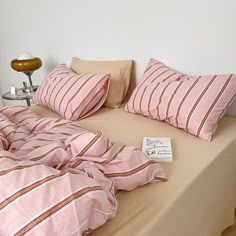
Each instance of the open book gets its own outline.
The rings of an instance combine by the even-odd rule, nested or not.
[[[149,157],[161,162],[172,162],[173,160],[171,144],[171,142],[170,138],[154,137],[144,137],[143,140],[142,151]]]

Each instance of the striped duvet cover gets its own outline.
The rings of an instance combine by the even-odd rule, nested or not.
[[[80,235],[85,235],[106,222],[109,219],[115,216],[117,209],[117,204],[115,193],[119,190],[129,191],[144,184],[166,180],[164,173],[159,164],[149,159],[139,150],[133,147],[111,142],[99,131],[95,133],[82,129],[77,123],[66,120],[51,118],[42,118],[32,113],[30,109],[20,106],[10,106],[0,108],[0,230],[0,236],[19,235]]]

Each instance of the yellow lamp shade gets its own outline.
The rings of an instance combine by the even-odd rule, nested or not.
[[[42,64],[42,62],[40,58],[35,57],[35,58],[30,59],[22,60],[15,59],[11,61],[11,67],[15,70],[19,72],[32,71],[36,70],[40,68]]]

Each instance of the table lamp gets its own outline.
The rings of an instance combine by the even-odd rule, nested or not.
[[[36,91],[37,87],[35,86],[34,88],[32,81],[31,76],[33,72],[41,67],[42,63],[41,59],[37,57],[33,57],[31,53],[27,52],[22,52],[18,57],[18,58],[11,61],[11,67],[16,71],[25,73],[28,77],[30,85],[28,88],[25,82],[23,82],[25,91],[27,89],[29,89],[31,91]]]

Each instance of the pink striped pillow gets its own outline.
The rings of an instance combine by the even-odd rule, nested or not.
[[[217,123],[234,99],[236,94],[236,74],[226,75],[198,76],[187,76],[172,69],[154,59],[151,59],[144,73],[141,81],[133,92],[131,97],[125,107],[126,111],[139,114],[150,117],[154,119],[165,121],[178,128],[184,129],[186,131],[203,139],[210,141],[217,127]]]
[[[86,117],[90,115],[99,109],[103,104],[107,96],[109,87],[109,79],[110,75],[106,74],[78,74],[74,73],[71,69],[67,68],[65,64],[62,64],[58,66],[50,73],[36,92],[33,97],[33,102],[40,105],[45,106],[58,113],[66,119],[73,120],[77,120]]]

